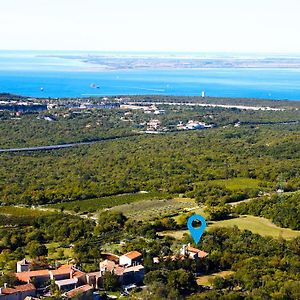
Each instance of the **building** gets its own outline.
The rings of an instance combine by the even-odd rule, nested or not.
[[[75,277],[73,278],[61,280],[56,280],[55,283],[58,287],[61,292],[67,292],[76,288],[77,288],[78,282],[78,278]]]
[[[161,126],[161,121],[157,119],[151,119],[147,124],[148,128],[147,126],[147,130],[158,130]]]
[[[93,287],[87,284],[88,285],[84,285],[78,288],[73,289],[64,294],[67,299],[74,299],[75,296],[77,300],[92,300],[93,298]]]
[[[16,286],[12,288],[8,287],[5,285],[4,287],[0,288],[0,300],[23,300],[27,297],[35,297],[36,295],[36,289],[34,285],[30,283],[31,284],[28,284]]]
[[[99,289],[101,287],[102,283],[101,272],[99,271],[97,272],[91,272],[86,274],[86,280],[87,284],[91,286],[96,289]]]
[[[61,291],[67,291],[75,288],[82,285],[86,284],[86,274],[76,268],[72,265],[61,265],[58,269],[54,270],[41,270],[20,272],[15,273],[18,280],[23,282],[30,283],[34,281],[37,286],[42,286],[50,280],[54,280]]]
[[[200,259],[204,258],[208,256],[208,253],[205,252],[196,248],[190,246],[190,244],[186,245],[183,245],[180,251],[180,253],[181,255],[189,257],[191,259]]]
[[[134,283],[142,283],[144,278],[145,272],[144,267],[141,265],[136,265],[125,269],[123,273],[122,280],[122,285],[128,285]]]
[[[119,277],[119,281],[121,285],[135,284],[139,284],[143,281],[145,272],[143,267],[140,263],[142,257],[140,253],[136,251],[132,251],[123,256],[122,261],[125,262],[125,261],[131,265],[125,264],[121,265],[113,261],[107,260],[100,262],[100,276],[98,279],[98,286],[102,286],[102,276],[107,272],[113,273]],[[120,260],[121,261],[121,255]]]
[[[187,123],[186,128],[186,129],[191,130],[204,129],[206,128],[206,124],[205,123],[191,120]]]
[[[125,266],[131,266],[140,264],[142,259],[142,254],[140,252],[136,251],[132,251],[128,253],[121,256],[120,256],[119,260],[119,264]]]
[[[20,272],[24,272],[29,271],[31,264],[32,263],[28,260],[25,259],[25,258],[22,260],[17,262],[17,270],[18,274]]]

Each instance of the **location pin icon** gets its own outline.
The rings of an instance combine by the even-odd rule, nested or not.
[[[201,215],[195,214],[188,219],[187,226],[196,245],[197,244],[198,244],[205,230],[207,225],[205,220]],[[201,222],[201,226],[198,228],[193,227],[193,221],[194,221],[197,220]]]

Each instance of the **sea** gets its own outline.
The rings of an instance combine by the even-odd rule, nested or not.
[[[288,69],[278,68],[274,69],[254,68],[171,69],[119,69],[109,70],[96,68],[94,64],[85,62],[77,58],[84,53],[72,52],[5,51],[0,51],[0,93],[10,93],[32,97],[50,97],[54,98],[67,97],[109,96],[128,95],[167,95],[190,96],[200,96],[204,90],[206,96],[217,97],[231,97],[254,98],[286,100],[300,100],[300,69]],[[117,54],[113,53],[92,53],[102,55],[130,56],[130,53]],[[67,54],[75,59],[64,58]],[[155,54],[161,57],[165,54]]]

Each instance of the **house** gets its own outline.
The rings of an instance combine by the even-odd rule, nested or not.
[[[147,124],[148,127],[147,130],[156,130],[160,128],[161,126],[161,121],[157,119],[151,119]]]
[[[31,265],[31,261],[27,260],[25,258],[22,260],[17,262],[17,270],[18,274],[20,272],[24,272],[29,271]]]
[[[112,261],[106,260],[102,262],[100,262],[100,271],[101,277],[107,272],[113,273],[119,277],[119,280],[122,285],[134,284],[135,283],[140,283],[143,281],[145,272],[143,266],[139,264],[138,265],[128,266],[124,265],[120,265]],[[100,277],[100,285],[102,284],[101,279]]]
[[[191,259],[195,259],[204,258],[208,256],[208,253],[205,252],[196,248],[190,246],[190,244],[186,245],[183,245],[180,251],[180,254],[184,256],[188,256]]]
[[[15,275],[19,281],[26,283],[30,283],[33,279],[37,285],[41,285],[45,283],[46,281],[50,280],[50,277],[49,270],[37,270],[33,271],[30,271],[15,273]]]
[[[206,124],[205,123],[191,120],[187,123],[186,128],[186,129],[191,130],[201,129],[205,129],[206,128]]]
[[[86,273],[82,272],[76,268],[72,265],[61,265],[58,269],[54,270],[44,270],[30,271],[15,273],[18,280],[23,282],[30,283],[33,281],[39,286],[43,285],[48,281],[53,279],[58,286],[61,291],[67,291],[75,288],[82,285],[86,284]]]
[[[71,290],[76,288],[78,283],[78,279],[75,277],[75,278],[66,279],[62,280],[59,280],[55,281],[55,283],[58,287],[61,292],[67,292]]]
[[[122,282],[123,285],[126,285],[134,283],[140,283],[143,281],[145,273],[144,267],[141,265],[136,265],[125,269],[123,273]]]
[[[87,284],[91,286],[96,289],[99,289],[102,284],[101,273],[100,271],[96,272],[91,272],[86,274],[86,280]]]
[[[65,292],[65,297],[68,299],[73,299],[76,297],[77,300],[92,300],[93,298],[93,287],[87,284],[88,285],[84,285],[78,288],[73,289],[66,293]]]
[[[35,297],[36,295],[36,289],[34,285],[30,283],[31,284],[28,284],[16,286],[12,288],[8,287],[5,285],[4,287],[0,288],[0,300],[23,300],[27,297]]]
[[[132,251],[128,253],[121,256],[120,256],[119,260],[119,264],[125,266],[131,266],[140,264],[142,259],[142,254],[140,252],[136,251]]]

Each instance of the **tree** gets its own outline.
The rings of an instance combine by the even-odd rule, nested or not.
[[[231,212],[231,207],[230,209],[229,205],[220,205],[218,206],[211,206],[207,207],[205,211],[208,215],[208,219],[214,221],[227,219],[230,216]]]
[[[48,250],[46,246],[38,243],[39,242],[32,241],[27,247],[28,252],[30,256],[30,257],[34,258],[43,256],[47,256],[48,252]]]
[[[115,291],[120,287],[119,278],[116,274],[108,272],[106,272],[103,276],[103,285],[105,289],[106,290],[111,291]]]

